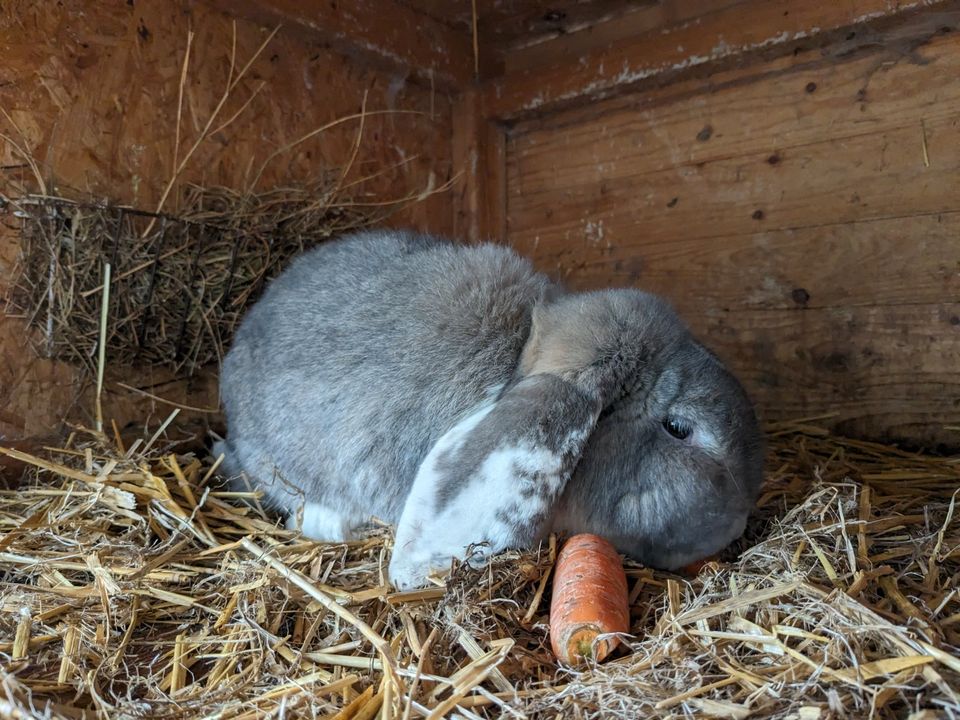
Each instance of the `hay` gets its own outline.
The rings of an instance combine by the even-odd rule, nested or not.
[[[21,222],[21,254],[12,301],[39,332],[41,354],[95,370],[98,347],[104,262],[110,263],[112,271],[106,357],[112,367],[154,363],[190,374],[208,363],[219,362],[245,309],[255,300],[266,282],[280,272],[296,255],[335,235],[375,223],[410,199],[367,205],[342,195],[339,172],[305,185],[279,188],[260,194],[243,194],[224,188],[187,187],[176,216],[105,204],[88,203],[41,195],[26,195],[15,202]]]
[[[20,489],[1,495],[0,715],[15,717],[284,717],[393,718],[440,717],[618,718],[696,716],[730,718],[948,717],[960,713],[960,598],[957,584],[960,535],[954,505],[960,474],[959,459],[921,456],[874,444],[832,438],[806,425],[775,431],[766,488],[746,537],[722,564],[711,564],[692,580],[629,565],[634,634],[617,658],[579,671],[556,667],[548,651],[545,625],[554,542],[537,552],[504,554],[485,570],[456,567],[447,587],[395,594],[384,581],[391,539],[387,528],[374,526],[362,541],[328,546],[299,540],[232,494],[214,489],[210,464],[160,438],[147,454],[80,434],[41,457],[6,452],[32,467]]]

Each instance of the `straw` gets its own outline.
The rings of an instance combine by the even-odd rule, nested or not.
[[[172,425],[126,450],[107,444],[104,434],[78,432],[63,449],[2,452],[29,466],[18,489],[0,493],[0,714],[11,717],[149,717],[534,718],[713,717],[730,718],[951,717],[960,713],[960,533],[955,510],[960,460],[835,437],[808,421],[772,429],[767,481],[745,536],[692,579],[627,563],[633,625],[620,650],[605,664],[570,670],[554,663],[547,640],[550,574],[560,537],[532,551],[503,553],[481,568],[455,562],[443,586],[396,594],[384,580],[393,542],[389,527],[371,524],[356,541],[334,544],[305,541],[259,510],[254,493],[229,492],[214,484],[213,460],[196,446],[171,444]]]

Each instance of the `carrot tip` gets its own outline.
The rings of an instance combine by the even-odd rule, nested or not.
[[[601,634],[629,632],[629,614],[626,579],[618,552],[610,543],[596,535],[582,534],[569,539],[561,551],[556,563],[554,578],[554,594],[550,611],[551,645],[559,662],[572,664],[591,659],[600,662],[620,644],[617,637],[596,641]]]
[[[689,564],[681,568],[681,574],[692,576],[697,576],[705,568],[710,565],[715,565],[719,562],[716,556],[711,556]]]
[[[599,641],[596,640],[602,633],[599,628],[592,626],[576,628],[564,642],[560,643],[555,649],[555,653],[560,661],[567,664],[578,664],[592,659],[600,663],[619,645],[617,638],[604,639]]]

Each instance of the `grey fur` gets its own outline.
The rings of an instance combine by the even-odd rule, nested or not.
[[[623,552],[651,565],[672,568],[719,550],[739,534],[759,488],[764,450],[755,414],[740,384],[688,331],[665,301],[631,288],[567,295],[508,248],[491,245],[464,246],[413,233],[376,230],[349,236],[307,252],[270,285],[242,322],[222,368],[221,393],[228,421],[225,468],[230,475],[243,472],[264,489],[271,506],[290,513],[305,499],[338,511],[350,526],[374,517],[396,523],[420,465],[440,437],[475,408],[536,374],[555,375],[603,410],[561,498],[536,535],[550,529],[597,532],[611,538]],[[499,441],[490,427],[470,439],[448,480],[453,493]],[[692,443],[669,437],[661,423],[666,415],[685,417],[696,428]],[[567,413],[561,404],[549,412]]]

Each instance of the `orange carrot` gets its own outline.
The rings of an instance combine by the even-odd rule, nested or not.
[[[594,641],[600,634],[615,633],[627,633],[629,629],[629,613],[627,583],[619,554],[609,542],[593,534],[579,534],[569,539],[560,552],[556,562],[550,613],[550,634],[553,652],[561,662],[571,664],[595,654],[596,660],[601,662],[620,642],[615,638],[607,638],[594,645]]]

